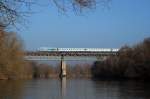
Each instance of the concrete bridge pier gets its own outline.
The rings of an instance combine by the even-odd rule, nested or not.
[[[62,77],[66,77],[66,63],[64,59],[64,56],[61,56],[61,71],[60,75],[61,79]]]

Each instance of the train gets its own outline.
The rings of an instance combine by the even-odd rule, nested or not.
[[[64,52],[68,51],[72,51],[75,52],[73,51],[83,52],[87,52],[85,51],[90,52],[117,52],[120,50],[117,48],[57,48],[45,47],[41,47],[36,50],[38,51],[45,51],[49,52],[56,51],[63,51]]]

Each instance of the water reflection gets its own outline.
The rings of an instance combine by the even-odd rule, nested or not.
[[[150,85],[147,83],[132,81],[94,81],[93,87],[94,87],[96,95],[103,99],[150,99]]]
[[[6,81],[8,80],[4,81],[6,80],[2,81],[4,80],[0,81],[0,99],[22,99],[22,93],[24,82],[22,81]]]
[[[66,99],[66,77],[63,77],[61,80],[61,91],[62,99]]]
[[[62,79],[44,79],[36,80],[16,81],[10,81],[12,80],[6,81],[0,81],[0,99],[150,99],[150,87],[149,83],[145,83],[132,81],[95,81],[88,79],[68,79],[64,78]]]
[[[122,99],[144,99],[142,98],[146,99],[150,99],[150,87],[149,83],[145,83],[137,82],[134,81],[134,82],[129,81],[125,83],[120,83],[120,87],[119,85],[120,90],[118,91],[120,91],[120,95]]]

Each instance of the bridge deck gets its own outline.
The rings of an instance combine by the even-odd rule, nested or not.
[[[36,51],[34,52],[26,52],[25,55],[28,56],[106,56],[117,55],[118,52],[111,52],[113,51],[107,52],[98,52],[84,51],[86,52],[74,51],[69,52],[67,51],[50,51],[52,52],[48,51]]]

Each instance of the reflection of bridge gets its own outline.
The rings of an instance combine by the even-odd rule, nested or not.
[[[61,76],[66,76],[66,65],[65,60],[96,60],[94,61],[98,60],[101,61],[105,60],[108,56],[116,56],[118,52],[118,50],[113,50],[115,51],[111,50],[110,51],[106,50],[108,51],[29,51],[25,53],[25,59],[28,60],[60,60],[61,62]]]

